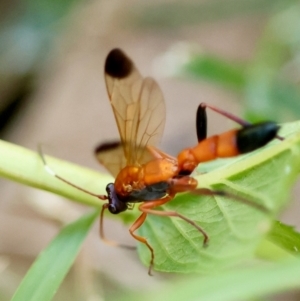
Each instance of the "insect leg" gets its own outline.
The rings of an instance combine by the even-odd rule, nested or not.
[[[111,240],[109,240],[105,237],[104,232],[104,228],[103,224],[104,218],[104,213],[106,209],[108,209],[109,204],[107,203],[105,203],[102,207],[101,213],[100,214],[99,231],[101,240],[108,245],[115,247],[120,247],[130,249],[136,249],[136,247],[134,246],[125,245]]]
[[[160,206],[168,202],[173,199],[173,196],[170,196],[163,199],[156,200],[143,203],[139,206],[139,210],[143,212],[142,214],[131,227],[129,231],[134,238],[143,243],[147,246],[151,253],[151,258],[148,272],[151,276],[151,271],[153,267],[154,263],[154,251],[153,249],[144,237],[138,236],[133,233],[136,230],[143,224],[148,214],[160,216],[176,217],[180,218],[188,223],[194,227],[202,234],[204,238],[203,243],[204,246],[207,246],[209,239],[208,234],[203,229],[190,219],[174,211],[162,211],[154,210],[153,208]]]
[[[151,277],[152,274],[151,273],[154,263],[154,251],[150,244],[147,241],[147,239],[141,236],[139,236],[133,233],[144,223],[144,222],[147,216],[147,214],[143,212],[140,216],[132,225],[129,230],[130,233],[134,238],[140,242],[145,244],[148,248],[150,250],[151,256],[148,272],[148,273]]]
[[[48,173],[67,184],[75,188],[88,194],[96,197],[102,200],[106,200],[109,198],[105,195],[99,195],[86,190],[83,188],[78,186],[58,175],[48,166],[45,158],[40,145],[39,144],[38,151],[44,165],[44,167]],[[105,238],[104,231],[103,223],[104,217],[104,211],[108,208],[109,204],[105,203],[104,205],[103,203],[102,209],[100,214],[100,218],[99,229],[100,237],[105,243],[109,245],[114,246],[130,249],[137,249],[133,246],[130,246],[118,243],[119,242],[112,241]]]
[[[201,103],[198,107],[196,115],[196,126],[198,141],[199,142],[206,139],[207,135],[207,120],[206,107],[204,103]]]
[[[192,191],[196,189],[198,185],[198,181],[195,178],[188,176],[183,175],[178,177],[173,178],[168,181],[169,185],[169,194],[171,195],[175,195],[176,193],[183,192]]]
[[[270,213],[269,209],[268,209],[263,205],[255,202],[248,199],[231,193],[226,191],[218,190],[213,190],[206,188],[200,188],[192,191],[190,192],[193,194],[211,196],[219,196],[228,198],[234,200],[252,207],[257,209],[265,213]]]
[[[140,205],[139,210],[140,210],[145,213],[160,216],[176,217],[180,218],[188,223],[194,227],[200,232],[201,232],[204,238],[203,243],[205,247],[208,243],[209,238],[207,233],[206,233],[204,229],[203,229],[193,221],[190,219],[182,215],[175,211],[163,211],[153,210],[153,208],[160,206],[170,201],[173,197],[168,197],[163,199],[152,201],[146,202]]]

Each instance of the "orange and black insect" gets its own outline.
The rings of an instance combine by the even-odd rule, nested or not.
[[[198,194],[213,195],[225,195],[257,207],[258,209],[265,210],[263,206],[225,192],[197,188],[198,184],[197,180],[190,176],[199,163],[209,161],[221,157],[231,157],[250,152],[263,146],[276,137],[279,127],[273,122],[265,122],[253,125],[217,108],[203,104],[199,106],[196,118],[196,123],[198,142],[195,147],[185,149],[175,158],[163,152],[156,147],[162,135],[165,122],[165,105],[163,95],[157,83],[151,77],[143,78],[133,63],[121,49],[113,49],[107,56],[105,64],[105,77],[108,94],[116,120],[121,140],[119,143],[106,143],[99,146],[95,151],[96,156],[101,164],[105,166],[115,178],[114,182],[106,186],[107,195],[97,195],[89,192],[71,183],[52,172],[53,175],[65,182],[107,202],[103,205],[100,218],[100,234],[102,239],[112,245],[121,245],[105,238],[103,230],[103,212],[108,209],[112,214],[118,214],[128,209],[132,208],[132,204],[141,203],[138,208],[142,213],[129,229],[130,234],[137,240],[147,246],[151,254],[149,269],[149,275],[154,264],[154,250],[145,238],[134,233],[144,222],[148,214],[181,218],[201,232],[204,238],[204,246],[208,243],[209,238],[207,233],[198,225],[188,218],[177,212],[159,211],[154,209],[172,200],[177,193],[191,191]],[[207,126],[206,108],[209,108],[233,120],[242,125],[241,129],[233,130],[207,138],[206,130]]]

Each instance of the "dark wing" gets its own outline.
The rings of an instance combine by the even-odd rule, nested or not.
[[[105,77],[107,89],[119,131],[125,158],[127,165],[135,165],[142,164],[148,161],[150,155],[146,147],[148,145],[156,146],[159,141],[163,132],[165,121],[165,105],[163,95],[157,83],[152,78],[143,78],[130,59],[119,49],[114,49],[108,54],[105,65]]]
[[[114,142],[104,143],[98,146],[95,150],[95,154],[99,162],[115,177],[116,177],[120,170],[120,169],[126,165],[126,158],[124,157],[124,153],[122,143],[118,141]]]

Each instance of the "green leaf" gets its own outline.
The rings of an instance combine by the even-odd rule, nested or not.
[[[210,273],[225,267],[231,266],[252,258],[258,246],[271,227],[274,218],[283,206],[287,203],[290,191],[300,168],[300,134],[291,134],[300,129],[300,122],[285,125],[280,134],[290,137],[282,141],[275,141],[262,149],[230,160],[223,166],[219,166],[215,169],[205,174],[196,176],[199,182],[199,186],[209,188],[227,191],[262,204],[270,210],[270,214],[263,213],[255,208],[227,198],[199,196],[191,194],[181,194],[160,209],[167,211],[176,211],[194,221],[206,231],[211,239],[208,248],[203,248],[203,236],[195,228],[178,218],[167,218],[149,215],[145,223],[140,230],[140,234],[146,238],[155,251],[155,269],[159,271],[178,272],[193,272]],[[143,245],[139,243],[139,253],[142,261],[149,266],[150,251]]]
[[[225,164],[217,164],[206,169],[207,173],[196,176],[201,186],[227,190],[251,200],[262,203],[272,212],[271,217],[253,208],[229,199],[206,197],[201,197],[191,194],[181,194],[161,209],[166,210],[175,210],[182,214],[187,216],[203,227],[210,236],[210,245],[204,249],[202,244],[203,238],[195,229],[183,221],[173,218],[168,218],[149,216],[146,222],[140,229],[140,234],[146,237],[155,250],[155,266],[157,270],[166,271],[188,272],[195,271],[207,273],[252,257],[257,247],[272,225],[273,218],[287,201],[290,189],[295,179],[299,169],[300,153],[300,134],[294,134],[300,131],[300,122],[284,124],[281,134],[289,138],[283,141],[274,141],[264,148],[250,154],[225,161]],[[5,177],[42,189],[48,190],[79,202],[99,207],[103,202],[60,181],[47,173],[37,153],[6,142],[0,142],[0,174]],[[92,192],[104,193],[106,184],[112,181],[111,177],[102,175],[94,171],[52,158],[46,157],[48,164],[55,172],[72,182]],[[143,263],[149,265],[149,250],[139,243],[139,250]],[[128,220],[137,211],[128,211],[119,215],[120,218]]]
[[[267,239],[283,249],[284,249],[288,251],[292,254],[294,254],[298,256],[300,255],[299,250],[300,252],[300,233],[296,231],[294,227],[287,225],[284,224],[278,221],[276,222],[275,222],[270,233],[268,234]]]
[[[300,285],[300,280],[298,276],[300,273],[300,261],[294,259],[281,263],[255,266],[241,269],[228,271],[207,277],[193,277],[183,281],[177,282],[174,280],[170,283],[158,291],[154,291],[132,295],[127,294],[118,299],[123,301],[136,300],[150,301],[151,300],[178,301],[184,300],[187,301],[193,301],[197,300],[206,301],[229,301],[252,300],[256,298],[267,296],[293,289],[299,289]]]
[[[244,71],[244,66],[237,66],[237,64],[233,64],[215,56],[199,53],[197,54],[191,54],[188,61],[184,65],[182,70],[187,76],[191,76],[195,78],[200,78],[205,79],[229,88],[234,89],[239,91],[243,88],[245,84]]]
[[[222,58],[207,53],[203,51],[196,46],[186,43],[181,42],[176,44],[160,58],[159,65],[163,64],[166,68],[166,75],[185,77],[192,79],[202,79],[222,86],[225,88],[239,92],[243,91],[245,84],[245,64],[240,63],[240,64],[229,62]]]
[[[84,240],[91,226],[99,214],[98,210],[80,218],[80,219],[63,228],[57,236],[39,256],[33,264],[18,288],[11,301],[42,301],[51,300],[70,268],[75,259]]]
[[[276,262],[286,260],[293,257],[293,255],[283,248],[281,247],[277,244],[268,239],[269,234],[259,245],[255,253],[256,257],[259,259],[267,260],[268,261],[272,261]]]
[[[53,176],[46,172],[41,159],[37,151],[35,152],[14,144],[0,140],[0,176],[37,188],[52,192],[78,202],[98,207],[103,203],[95,197],[89,195],[76,189],[71,186],[64,183]],[[47,163],[55,172],[71,182],[92,192],[101,194],[105,193],[105,186],[114,180],[108,175],[101,174],[97,172],[68,162],[46,156]]]
[[[293,118],[299,118],[300,114],[300,107],[299,103],[300,91],[298,83],[295,79],[298,68],[297,62],[299,55],[299,51],[300,41],[299,37],[300,13],[300,7],[299,2],[295,2],[294,5],[290,5],[281,10],[270,19],[262,36],[258,44],[257,50],[252,61],[250,63],[245,78],[245,98],[246,114],[247,118],[253,121],[263,120],[267,116],[272,119],[284,121]]]
[[[95,197],[81,191],[59,180],[45,170],[43,163],[37,151],[32,151],[23,147],[1,140],[0,141],[0,176],[33,187],[55,193],[71,200],[96,207],[102,206],[103,201]],[[65,161],[54,158],[49,156],[45,156],[48,165],[57,174],[74,184],[79,186],[95,194],[106,194],[105,186],[114,181],[110,175],[106,174],[102,174],[93,170]],[[132,221],[133,211],[128,211],[118,216],[126,222]],[[109,215],[115,218],[117,215]]]

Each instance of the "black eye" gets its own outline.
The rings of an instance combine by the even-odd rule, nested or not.
[[[108,209],[112,214],[117,213],[117,209],[116,209],[115,205],[111,204],[110,203]]]
[[[113,183],[109,183],[108,185],[107,183],[106,190],[108,195],[111,195],[112,193],[113,188],[114,190],[114,184]]]

